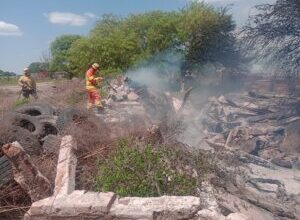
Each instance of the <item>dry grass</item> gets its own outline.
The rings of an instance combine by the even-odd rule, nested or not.
[[[31,201],[29,196],[28,195],[17,183],[13,181],[12,183],[6,186],[1,187],[0,190],[0,219],[14,220],[18,219],[22,219],[22,218],[31,205]]]
[[[74,107],[85,106],[86,104],[86,93],[84,83],[84,81],[77,79],[75,80],[68,80],[58,81],[54,82],[54,86],[52,87],[52,91],[49,95],[45,96],[43,101],[44,101],[60,109],[63,109],[69,107]]]
[[[3,118],[5,114],[6,114],[12,110],[18,98],[16,94],[12,93],[0,88],[0,118]]]

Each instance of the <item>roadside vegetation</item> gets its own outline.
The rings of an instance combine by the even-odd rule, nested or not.
[[[17,85],[17,79],[18,81],[17,77],[12,77],[14,78],[8,77],[0,77],[0,86],[9,85]]]
[[[105,158],[99,158],[97,164],[97,173],[94,182],[95,185],[94,190],[99,191],[111,191],[115,192],[122,197],[127,196],[136,196],[143,197],[169,195],[197,195],[197,191],[203,181],[213,169],[214,160],[208,161],[200,152],[193,154],[176,147],[177,146],[155,146],[140,142],[134,142],[129,139],[119,141],[116,148]]]

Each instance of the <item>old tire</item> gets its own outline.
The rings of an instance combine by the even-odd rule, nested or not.
[[[18,113],[14,113],[16,114],[12,114],[12,125],[24,128],[31,132],[34,135],[39,138],[43,138],[49,134],[57,134],[58,132],[56,128],[55,119],[54,121],[52,116],[40,116],[36,117],[29,115]]]
[[[42,130],[41,123],[36,119],[33,116],[19,113],[13,113],[15,114],[11,114],[12,125],[15,126],[17,126],[25,129],[29,131],[35,135],[39,135],[37,134]]]
[[[23,128],[17,126],[13,126],[8,130],[4,131],[0,133],[0,143],[2,144],[11,143],[15,141],[18,141],[21,145],[27,154],[31,155],[37,155],[41,153],[41,145],[37,137],[34,135],[29,131]]]
[[[58,153],[61,141],[61,137],[59,136],[53,135],[49,134],[51,135],[47,135],[43,140],[44,142],[42,146],[44,152],[47,153]]]
[[[57,116],[42,115],[40,116],[35,117],[39,123],[40,125],[41,130],[38,132],[38,136],[39,138],[43,138],[47,136],[48,135],[57,135],[58,133],[58,129],[57,131],[56,124]]]
[[[65,127],[66,127],[72,123],[73,122],[77,122],[81,120],[87,119],[87,114],[82,111],[81,111],[78,109],[73,108],[69,108],[61,112],[58,117],[56,123],[56,127],[60,133]]]
[[[1,158],[0,156],[0,186],[7,184],[7,183],[13,179],[12,170],[12,166],[10,162],[7,158],[6,156],[2,156]]]
[[[47,115],[55,115],[55,111],[53,107],[51,105],[44,103],[34,103],[26,105],[20,107],[15,110],[16,112],[32,116]]]

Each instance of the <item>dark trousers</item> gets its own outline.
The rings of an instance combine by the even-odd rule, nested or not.
[[[35,90],[25,89],[24,90],[23,88],[22,93],[23,98],[27,99],[31,96],[35,98],[36,100],[38,98],[37,94]]]

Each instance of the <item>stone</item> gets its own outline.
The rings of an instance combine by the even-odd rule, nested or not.
[[[224,220],[226,219],[225,216],[224,216],[215,210],[206,209],[202,209],[204,210],[200,210],[197,214],[198,218],[198,220]]]
[[[160,197],[142,198],[135,197],[131,197],[119,198],[113,205],[110,211],[110,215],[115,218],[120,219],[156,219],[155,216],[160,216],[161,219],[164,219],[164,215],[175,216],[179,219],[190,219],[194,215],[195,215],[200,208],[201,203],[199,198],[190,196],[184,196],[180,197],[176,196],[164,196]]]
[[[128,100],[131,101],[136,101],[140,98],[139,97],[135,92],[130,92],[127,96]]]
[[[76,170],[77,160],[75,153],[75,149],[77,149],[77,145],[75,141],[72,136],[64,136],[61,141],[61,142],[58,161],[57,170],[55,181],[54,197],[55,196],[65,195],[69,194],[75,190],[75,174]]]
[[[271,160],[272,163],[281,167],[287,168],[291,169],[292,167],[292,163],[289,161],[279,158],[275,158]]]
[[[229,214],[226,218],[226,220],[248,220],[249,218],[245,215],[241,213],[233,213]]]

